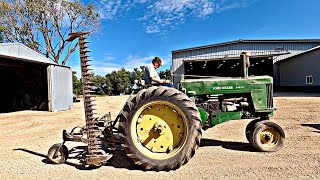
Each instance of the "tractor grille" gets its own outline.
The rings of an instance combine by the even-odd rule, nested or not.
[[[267,84],[266,86],[267,100],[267,108],[273,108],[273,84]]]

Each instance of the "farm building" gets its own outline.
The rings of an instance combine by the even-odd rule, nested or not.
[[[65,66],[61,66],[49,59],[19,43],[0,43],[0,82],[1,86],[0,91],[1,98],[0,103],[0,113],[17,111],[31,109],[39,110],[58,111],[70,109],[73,103],[72,96],[72,72],[70,68]]]
[[[173,81],[175,87],[179,87],[179,83],[182,73],[186,79],[187,78],[194,77],[192,78],[207,76],[222,76],[235,77],[240,76],[240,68],[239,64],[240,54],[245,51],[249,51],[251,54],[250,60],[249,75],[269,75],[273,77],[275,86],[277,89],[310,91],[316,91],[320,90],[320,73],[319,69],[320,61],[320,39],[289,39],[287,40],[239,40],[209,45],[177,50],[172,51],[172,68],[174,76]]]

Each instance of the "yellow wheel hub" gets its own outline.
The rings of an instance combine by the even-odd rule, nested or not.
[[[184,144],[186,138],[187,132],[187,128],[186,124],[187,120],[183,112],[175,105],[169,102],[165,101],[153,101],[141,107],[135,114],[132,121],[131,127],[132,131],[131,132],[134,143],[141,153],[151,158],[158,159],[165,159],[169,158],[173,156],[180,151]]]
[[[276,146],[278,142],[279,142],[281,137],[280,136],[280,135],[275,129],[269,128],[267,129],[266,129],[262,131],[261,130],[260,136],[260,140],[261,144],[265,146],[269,146],[271,147]]]

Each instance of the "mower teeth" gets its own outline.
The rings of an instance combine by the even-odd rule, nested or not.
[[[84,36],[79,37],[79,41],[85,41],[88,37],[86,35],[82,35]],[[80,44],[81,44],[81,43],[80,42]]]
[[[82,68],[83,67],[88,67],[93,65],[89,64],[81,63]]]
[[[86,71],[90,71],[94,69],[86,68],[85,68],[82,70]]]
[[[94,111],[92,110],[98,110],[91,107],[90,107],[87,109],[86,110]],[[85,101],[85,103],[90,103],[94,100],[89,100],[91,101]]]
[[[82,33],[79,38],[80,52],[80,57],[81,71],[83,83],[83,92],[84,106],[86,123],[87,131],[86,131],[88,139],[87,144],[88,142],[88,154],[86,157],[85,162],[89,165],[100,165],[112,157],[112,155],[106,153],[102,148],[102,132],[97,125],[99,123],[97,118],[93,116],[97,113],[93,113],[95,104],[91,103],[96,100],[91,99],[91,93],[96,91],[91,91],[93,83],[88,80],[93,74],[89,72],[93,69],[87,68],[92,65],[87,64],[90,61],[89,56],[87,53],[92,52],[86,48],[88,48],[87,44],[90,42],[86,41],[87,36],[84,36],[88,33]]]
[[[92,125],[88,125],[87,128],[96,129],[100,128],[98,127],[100,126]]]
[[[88,94],[96,91],[86,90],[84,90],[84,94]]]
[[[88,55],[82,54],[84,55],[80,55],[80,58],[88,58],[90,56]],[[85,59],[81,60],[84,61],[84,60]]]
[[[84,72],[83,70],[83,75],[85,76],[89,76],[93,75],[93,74],[89,72]]]
[[[83,85],[95,84],[93,83],[95,82],[88,81]]]
[[[87,118],[92,118],[90,117],[97,114],[98,113],[94,113],[88,112],[87,114]]]
[[[96,100],[85,100],[85,103],[91,103],[95,101]],[[93,108],[92,108],[88,108],[88,110],[98,110]]]
[[[91,48],[88,46],[84,45],[80,48],[84,49]]]
[[[88,90],[92,89],[94,87],[92,86],[84,86],[85,89]]]
[[[85,106],[85,107],[90,108],[94,106],[95,106],[95,104],[87,103]]]
[[[84,53],[93,52],[89,50],[84,50],[82,52]]]
[[[89,41],[83,41],[79,44],[82,45],[84,45],[90,43]]]

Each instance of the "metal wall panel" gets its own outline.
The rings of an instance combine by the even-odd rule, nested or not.
[[[48,91],[49,107],[49,111],[54,112],[58,111],[67,110],[71,108],[73,103],[73,101],[72,70],[70,69],[71,68],[52,65],[48,66]]]
[[[279,70],[280,86],[320,86],[320,73],[319,69],[320,65],[320,49],[319,49],[293,57],[289,60],[280,61],[279,64]],[[306,76],[310,76],[310,74],[313,78],[313,84],[306,84]]]
[[[273,60],[274,63],[288,58],[304,52],[309,49],[313,48],[320,45],[320,42],[289,42],[273,41],[268,42],[252,42],[226,43],[221,45],[215,46],[206,46],[184,50],[172,51],[172,67],[174,76],[173,81],[175,87],[177,87],[177,84],[180,80],[180,75],[185,73],[183,65],[183,61],[188,60],[212,60],[224,58],[238,58],[242,52],[247,51],[251,52],[252,55],[269,55],[273,53],[285,52],[289,52],[290,54],[275,56]]]

